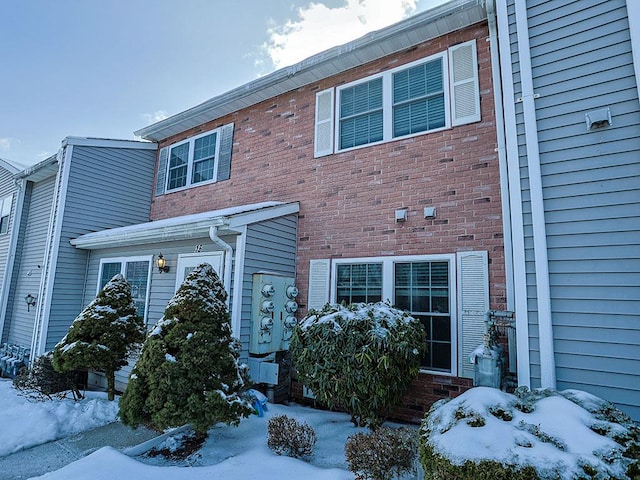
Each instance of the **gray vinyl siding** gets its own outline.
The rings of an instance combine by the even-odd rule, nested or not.
[[[16,258],[14,274],[5,321],[4,340],[10,342],[30,347],[32,338],[35,318],[36,308],[32,307],[28,310],[24,298],[29,294],[37,297],[43,269],[44,257],[50,218],[55,181],[56,176],[36,183],[28,182],[26,187],[25,198],[25,212],[18,240],[20,255]]]
[[[0,234],[0,286],[4,285],[5,275],[5,271],[8,258],[8,253],[10,245],[13,226],[13,220],[15,217],[15,212],[17,196],[17,191],[14,179],[12,173],[0,167],[0,199],[2,199],[6,196],[13,195],[12,205],[8,230],[6,234]]]
[[[62,222],[56,270],[54,280],[46,349],[51,349],[66,333],[70,324],[81,310],[88,256],[88,252],[71,246],[69,240],[83,234],[100,230],[145,222],[149,220],[149,216],[156,152],[151,150],[82,146],[74,145],[71,160],[65,200],[64,211],[58,213],[58,220]]]
[[[251,329],[251,300],[253,284],[253,274],[261,271],[265,271],[295,278],[296,266],[297,214],[250,225],[247,229],[246,240],[243,278],[242,317],[240,338],[242,345],[242,360],[247,362]]]
[[[559,389],[574,388],[586,390],[612,401],[636,418],[640,418],[640,254],[640,113],[625,1],[615,0],[561,2],[537,0],[527,2],[527,11],[534,92],[540,96],[535,101],[543,192],[557,384]],[[523,120],[518,108],[517,120],[519,136],[529,300],[531,373],[533,386],[539,383],[539,366],[532,234]],[[612,126],[587,132],[584,113],[607,107],[612,111]],[[519,68],[516,61],[513,66],[517,90],[519,86]],[[512,53],[516,55],[518,44],[512,34]],[[513,33],[515,19],[511,16]],[[509,11],[514,12],[511,0]]]

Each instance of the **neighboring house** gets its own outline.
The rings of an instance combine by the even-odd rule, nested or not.
[[[640,107],[638,97],[640,78],[640,4],[635,0],[614,0],[558,2],[538,0],[494,1],[487,8],[497,7],[508,174],[503,175],[503,185],[509,190],[505,200],[511,211],[505,237],[512,238],[512,254],[507,254],[508,264],[512,264],[514,291],[512,301],[517,321],[518,381],[526,386],[583,389],[611,401],[638,420],[640,416]]]
[[[0,320],[0,337],[2,341],[30,348],[32,358],[49,350],[63,337],[71,323],[89,300],[84,298],[88,252],[71,247],[69,240],[83,234],[106,228],[117,227],[148,220],[157,145],[147,142],[68,137],[63,142],[58,154],[13,175],[10,182],[17,187],[11,224],[5,274],[2,282]],[[0,187],[8,183],[3,177]]]
[[[0,284],[2,283],[7,269],[7,263],[9,260],[9,253],[11,249],[11,238],[12,221],[15,217],[15,208],[18,189],[14,177],[21,169],[9,161],[0,158]],[[0,305],[5,304],[2,301]]]
[[[185,274],[197,261],[208,261],[217,269],[229,292],[233,332],[243,343],[243,359],[250,363],[255,380],[269,384],[281,383],[283,360],[294,310],[299,319],[308,309],[321,307],[325,303],[387,300],[414,313],[428,329],[427,351],[421,372],[397,417],[418,420],[435,399],[459,394],[472,385],[473,367],[467,358],[482,340],[486,311],[506,308],[502,217],[488,26],[484,7],[474,0],[455,0],[256,80],[135,133],[160,145],[150,222],[81,235],[70,242],[80,251],[90,251],[84,298],[86,304],[112,273],[137,268],[136,281],[148,296],[144,309],[148,324],[156,322]],[[170,270],[162,272],[156,265],[160,254]],[[294,395],[302,396],[302,386],[294,384]]]

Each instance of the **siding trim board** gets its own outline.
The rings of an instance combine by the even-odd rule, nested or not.
[[[637,91],[640,92],[640,3],[636,0],[626,0],[627,16],[629,24],[629,28],[631,39],[631,45],[634,69],[635,73]]]
[[[532,68],[526,3],[517,1],[515,5],[520,73],[522,88],[522,97],[526,145],[527,166],[528,166],[535,262],[536,290],[540,347],[541,384],[542,388],[555,388],[556,384],[551,311],[551,297],[549,284],[546,233],[541,170],[536,117],[535,97]]]
[[[58,154],[59,160],[58,174],[53,195],[47,240],[40,288],[31,347],[32,358],[45,353],[53,289],[58,257],[63,220],[62,215],[66,202],[66,194],[70,173],[70,166],[73,153],[73,145],[68,145]]]

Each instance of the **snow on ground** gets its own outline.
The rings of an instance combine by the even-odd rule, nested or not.
[[[0,457],[5,456],[14,452],[61,438],[110,423],[115,420],[118,409],[117,403],[107,401],[106,393],[88,392],[86,399],[78,402],[71,400],[56,400],[44,402],[35,402],[18,395],[10,380],[2,379],[0,383],[0,404],[2,408],[2,415],[0,442]]]
[[[239,427],[230,427],[223,424],[215,426],[209,431],[209,437],[196,457],[182,462],[172,462],[161,457],[130,457],[111,447],[104,447],[82,459],[38,478],[49,480],[110,480],[121,477],[160,480],[171,479],[192,480],[222,478],[267,480],[281,478],[284,471],[291,478],[303,478],[307,480],[352,480],[354,475],[348,471],[344,454],[344,445],[348,436],[365,429],[353,427],[349,415],[323,411],[301,406],[269,405],[264,417],[255,415],[242,420]],[[3,420],[0,438],[0,456],[109,423],[117,419],[117,401],[108,402],[105,394],[92,394],[92,398],[76,402],[70,399],[41,402],[30,401],[19,395],[9,380],[0,380],[0,404],[6,414]],[[306,422],[314,428],[318,439],[313,455],[306,461],[276,455],[267,446],[267,423],[271,416],[285,414]]]

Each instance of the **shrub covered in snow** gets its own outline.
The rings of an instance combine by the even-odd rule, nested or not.
[[[253,411],[250,401],[244,398],[243,393],[248,387],[248,366],[239,363],[240,344],[232,337],[228,310],[225,302],[227,295],[216,273],[210,265],[202,264],[190,273],[166,307],[163,317],[149,334],[143,346],[141,355],[131,373],[127,387],[120,401],[120,415],[123,423],[134,427],[142,423],[148,423],[159,429],[191,424],[198,435],[206,437],[208,428],[219,422],[237,425],[241,417],[248,417]]]
[[[111,279],[97,295],[95,299],[81,312],[71,325],[67,334],[53,349],[53,367],[60,372],[82,369],[93,369],[104,370],[107,378],[107,389],[109,401],[115,398],[115,372],[127,364],[128,359],[136,352],[145,336],[143,320],[137,314],[136,307],[131,294],[130,286],[122,275],[118,274]]]
[[[489,387],[477,387],[452,400],[442,400],[434,404],[422,423],[420,442],[421,461],[427,478],[440,479],[514,479],[518,480],[543,479],[639,479],[640,428],[610,403],[592,395],[578,390],[553,391],[520,389],[513,395]]]
[[[314,429],[305,422],[298,422],[297,420],[286,415],[278,415],[271,418],[268,423],[268,436],[267,443],[269,448],[279,455],[285,455],[293,457],[305,457],[311,455],[317,439]]]
[[[304,320],[294,330],[291,342],[292,359],[300,381],[314,392],[316,399],[330,408],[341,407],[351,414],[353,423],[357,426],[370,426],[374,428],[381,424],[394,406],[398,405],[413,379],[417,376],[425,342],[422,324],[407,313],[392,307],[385,303],[370,304],[354,304],[347,306],[327,304],[321,311],[310,311]]]
[[[415,471],[415,461],[417,453],[417,436],[416,431],[408,428],[390,428],[382,427],[370,432],[359,432],[349,437],[345,445],[345,454],[349,470],[353,472],[357,480],[390,480],[395,477],[399,478],[403,475]]]

